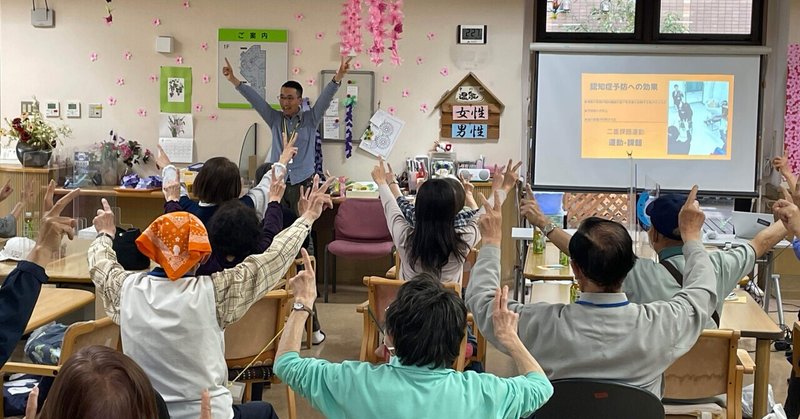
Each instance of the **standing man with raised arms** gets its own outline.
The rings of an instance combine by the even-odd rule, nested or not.
[[[228,60],[222,70],[223,74],[252,106],[270,127],[272,135],[272,145],[267,162],[277,162],[285,146],[281,138],[291,138],[297,134],[296,146],[298,152],[288,164],[287,185],[284,201],[297,215],[297,203],[300,198],[300,186],[311,187],[311,180],[315,172],[315,146],[316,130],[325,112],[341,84],[343,78],[349,69],[350,57],[346,59],[342,57],[339,69],[330,83],[326,85],[312,108],[306,112],[301,109],[303,88],[297,81],[289,80],[282,85],[278,99],[281,111],[273,109],[267,101],[245,82],[240,81],[233,73],[232,67]]]

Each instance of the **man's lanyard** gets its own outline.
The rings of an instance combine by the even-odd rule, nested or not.
[[[298,117],[298,122],[294,126],[291,132],[288,131],[288,127],[287,120],[294,117],[287,118],[284,114],[282,122],[283,133],[286,134],[286,139],[290,141],[292,137],[299,128],[302,122],[302,109],[300,109]]]

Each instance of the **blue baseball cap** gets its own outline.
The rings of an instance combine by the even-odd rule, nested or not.
[[[649,217],[652,225],[658,233],[674,240],[682,240],[679,231],[679,213],[686,201],[687,196],[679,194],[662,195],[649,204],[646,209],[646,213]]]

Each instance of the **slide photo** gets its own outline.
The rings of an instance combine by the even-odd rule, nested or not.
[[[667,154],[672,155],[727,155],[728,147],[729,83],[725,81],[670,80],[669,106],[667,106],[667,118],[668,124],[667,133]]]
[[[582,78],[582,89],[581,158],[625,158],[629,156],[641,159],[685,159],[730,160],[732,151],[730,145],[730,122],[728,116],[732,114],[733,75],[649,74],[603,74],[583,73]]]

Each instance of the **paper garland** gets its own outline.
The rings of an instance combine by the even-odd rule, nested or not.
[[[319,129],[315,131],[315,173],[319,175],[321,178],[324,177],[323,163],[322,144],[322,137],[321,132]]]
[[[353,135],[352,131],[353,127],[353,109],[357,101],[356,96],[348,95],[343,102],[345,106],[346,113],[345,114],[345,157],[349,159],[352,155],[352,143]]]
[[[786,97],[784,145],[784,152],[788,159],[788,164],[792,172],[796,174],[800,171],[800,44],[790,44],[788,50],[788,63]]]

